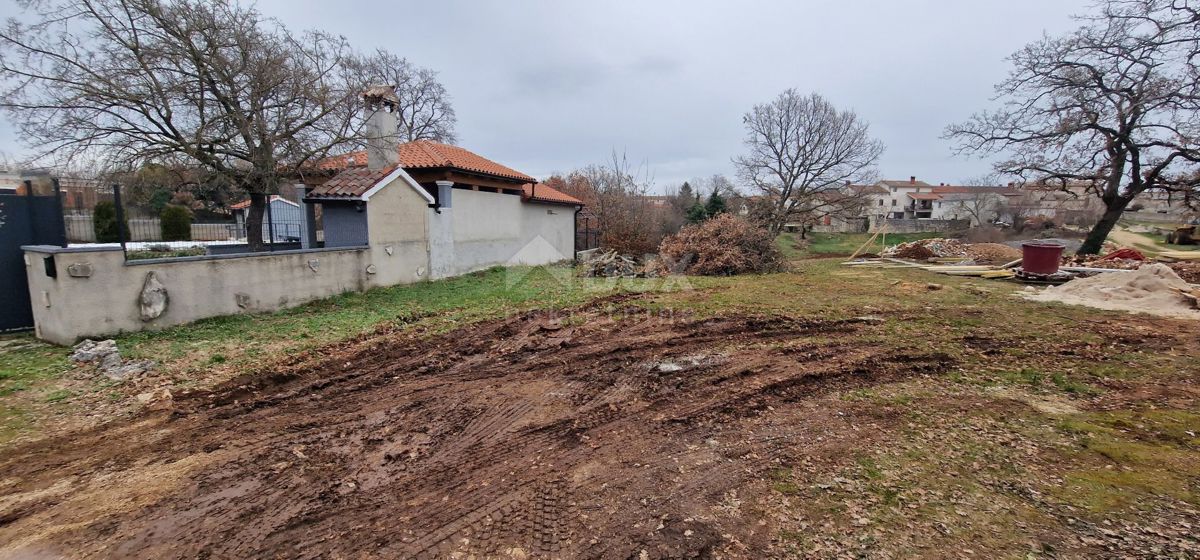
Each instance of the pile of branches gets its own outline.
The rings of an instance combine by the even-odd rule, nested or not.
[[[701,223],[684,227],[679,233],[664,239],[659,249],[660,271],[664,273],[721,276],[749,273],[775,272],[784,269],[784,260],[771,235],[765,230],[729,214],[721,214]]]
[[[633,278],[646,276],[645,268],[635,258],[623,255],[614,250],[599,253],[580,263],[580,276],[587,277],[608,277]]]

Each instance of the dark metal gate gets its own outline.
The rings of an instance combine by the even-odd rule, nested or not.
[[[22,245],[65,245],[66,241],[61,206],[57,196],[32,196],[25,194],[0,194],[0,290],[4,304],[0,306],[0,333],[32,328],[34,324]]]

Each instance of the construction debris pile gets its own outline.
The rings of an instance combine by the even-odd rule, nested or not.
[[[1023,295],[1028,299],[1039,301],[1051,301],[1111,310],[1131,311],[1163,316],[1200,319],[1200,308],[1197,303],[1200,298],[1200,289],[1193,288],[1165,264],[1153,263],[1144,266],[1134,271],[1102,274],[1087,278],[1076,279],[1059,286],[1047,288],[1041,291],[1032,291]]]
[[[635,278],[647,276],[647,270],[638,260],[632,257],[621,255],[615,250],[601,253],[597,253],[581,261],[579,275],[585,277]]]
[[[888,257],[917,260],[925,260],[936,258],[967,257],[967,244],[955,239],[932,238],[903,243],[884,249],[881,256]]]

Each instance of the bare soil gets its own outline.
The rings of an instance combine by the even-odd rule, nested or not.
[[[317,360],[302,356],[271,374],[234,382],[216,391],[175,396],[174,409],[17,449],[0,463],[0,540],[15,557],[35,556],[177,558],[445,557],[456,551],[491,557],[698,558],[767,548],[773,529],[761,513],[739,510],[745,488],[781,462],[834,462],[883,433],[897,418],[873,407],[826,398],[831,390],[865,386],[945,371],[951,359],[937,353],[900,352],[852,342],[860,332],[878,328],[873,321],[741,316],[711,319],[659,316],[614,299],[562,316],[536,313],[478,324],[441,336],[383,335],[325,350]]]
[[[1086,400],[1040,389],[982,388],[947,380],[1020,348],[1021,363],[1035,369],[1074,360],[1099,363],[1136,351],[1194,363],[1198,337],[1165,319],[1140,316],[1080,320],[1090,342],[1029,338],[998,323],[983,323],[963,337],[897,344],[890,330],[915,318],[901,311],[838,319],[744,314],[709,318],[653,309],[656,297],[623,295],[562,312],[531,312],[434,335],[390,324],[369,335],[299,355],[211,390],[177,394],[165,409],[5,450],[0,471],[0,558],[573,558],[964,557],[976,554],[1015,557],[1189,557],[1200,552],[1200,514],[1188,501],[1156,497],[1153,512],[1089,513],[1047,494],[1073,480],[1068,469],[1113,472],[1106,458],[1086,449],[1088,438],[1045,418],[1092,419],[1090,411],[1146,410],[1168,419],[1197,410],[1200,371],[1166,379],[1101,378],[1105,391]],[[1166,457],[1184,457],[1196,445],[1186,431]],[[1151,476],[1189,471],[1153,465]]]

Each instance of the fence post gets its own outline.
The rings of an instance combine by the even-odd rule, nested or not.
[[[62,235],[62,239],[61,243],[64,248],[68,247],[69,243],[67,239],[64,212],[62,200],[62,195],[60,182],[58,178],[52,178],[52,182],[56,204],[59,230]]]
[[[268,243],[269,251],[274,251],[274,230],[272,206],[272,195],[268,194],[266,197],[266,210],[268,226],[268,235],[269,241]]]
[[[121,197],[120,184],[113,184],[113,196],[117,225],[119,242],[124,256],[128,260],[126,248],[126,234],[125,221]]]
[[[25,180],[24,183],[26,191],[26,211],[29,221],[29,238],[32,243],[37,239],[37,232],[36,227],[37,219],[34,201],[33,185],[32,180]]]

